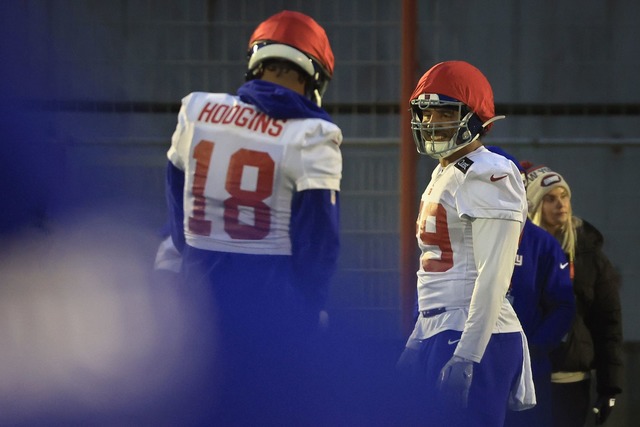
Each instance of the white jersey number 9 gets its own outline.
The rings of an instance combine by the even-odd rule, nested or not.
[[[421,212],[418,231],[420,240],[425,245],[439,248],[440,255],[439,259],[435,257],[433,250],[423,253],[421,260],[422,269],[426,272],[445,272],[449,270],[453,267],[453,254],[449,231],[446,211],[443,205],[434,203],[430,203],[425,206],[421,206]],[[427,230],[427,218],[434,218],[433,224],[435,225],[434,230]]]

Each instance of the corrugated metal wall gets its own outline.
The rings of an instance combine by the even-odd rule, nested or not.
[[[246,41],[257,22],[285,7],[311,14],[327,29],[336,55],[336,74],[325,99],[325,105],[345,134],[342,227],[343,251],[331,298],[334,319],[372,337],[401,340],[398,285],[399,113],[400,61],[400,3],[377,0],[314,2],[299,1],[131,0],[104,1],[25,0],[5,7],[8,15],[24,22],[9,39],[0,40],[3,51],[10,53],[9,74],[25,78],[10,94],[45,109],[40,124],[61,155],[60,166],[65,179],[55,200],[59,209],[71,205],[84,208],[116,203],[127,206],[125,219],[142,224],[152,232],[160,228],[164,220],[163,181],[164,155],[173,129],[180,98],[193,90],[232,91],[243,82]],[[510,116],[498,124],[486,142],[500,144],[520,158],[546,164],[562,173],[572,186],[575,211],[597,225],[607,238],[606,250],[622,274],[626,340],[640,341],[636,306],[640,299],[640,271],[636,248],[640,232],[632,216],[640,203],[637,164],[640,160],[640,142],[636,131],[640,107],[640,93],[635,82],[640,60],[637,19],[640,14],[640,3],[633,1],[513,1],[479,2],[434,0],[419,3],[419,75],[434,63],[448,59],[465,59],[481,68],[493,84],[498,112]],[[418,171],[419,190],[425,185],[434,161],[421,157]],[[628,356],[632,368],[639,352],[630,343]],[[638,401],[637,393],[622,396]],[[621,416],[613,421],[625,425]]]

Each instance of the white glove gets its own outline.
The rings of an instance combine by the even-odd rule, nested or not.
[[[454,355],[445,365],[440,372],[439,383],[439,390],[443,398],[459,407],[466,408],[468,404],[468,398],[473,376],[473,361]]]

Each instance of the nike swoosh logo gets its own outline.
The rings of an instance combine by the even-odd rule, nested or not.
[[[506,175],[506,174],[502,176],[496,177],[492,174],[490,178],[491,181],[494,182],[498,181],[507,177],[509,175]]]
[[[560,269],[565,269],[568,265],[568,263],[561,263],[560,265]]]
[[[456,343],[460,341],[460,339],[453,340],[449,339],[451,340],[448,340],[448,344],[451,345]]]

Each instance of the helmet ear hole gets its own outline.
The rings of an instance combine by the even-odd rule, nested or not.
[[[262,63],[261,62],[258,66],[248,70],[245,73],[245,81],[248,81],[261,78],[264,71],[264,68]]]
[[[483,127],[483,123],[477,114],[474,113],[469,120],[467,125],[468,131],[470,133],[469,137],[473,138],[477,135],[481,136],[485,133],[485,129]]]
[[[463,145],[471,142],[486,133],[486,129],[483,127],[483,123],[477,114],[468,112],[465,115],[464,111],[468,111],[466,105],[463,109],[464,118],[460,121],[460,130],[456,141],[456,145]]]

